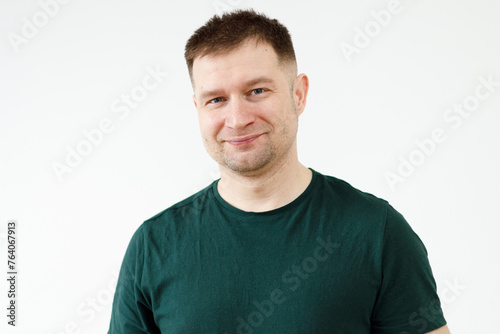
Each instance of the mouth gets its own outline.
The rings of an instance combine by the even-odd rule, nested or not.
[[[262,135],[260,134],[256,135],[251,135],[242,137],[238,137],[230,139],[231,140],[226,140],[226,142],[232,145],[236,146],[245,145],[250,143],[254,141],[259,137]]]

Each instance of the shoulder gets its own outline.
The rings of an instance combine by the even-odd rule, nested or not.
[[[316,172],[319,180],[318,185],[322,194],[327,195],[330,201],[346,210],[352,211],[356,211],[360,213],[365,213],[384,212],[390,206],[387,200],[378,197],[368,192],[363,191],[353,186],[349,183],[337,177],[326,175]]]
[[[323,175],[325,186],[337,199],[343,215],[351,223],[350,227],[357,227],[371,237],[379,238],[379,241],[388,249],[405,249],[409,252],[413,252],[417,251],[426,256],[427,252],[422,241],[402,214],[398,211],[386,200],[369,193],[360,190],[354,187],[345,181],[331,176]]]
[[[214,181],[210,185],[190,196],[174,204],[146,220],[142,223],[141,227],[145,233],[153,233],[170,225],[189,221],[186,218],[200,215],[203,210],[213,198],[212,188],[214,183],[218,181]]]
[[[341,218],[347,228],[356,230],[380,238],[387,234],[390,236],[405,234],[414,234],[410,226],[401,213],[396,210],[388,201],[372,194],[361,190],[353,186],[349,183],[341,179],[331,176],[318,173],[318,190],[315,198],[318,203],[327,210],[333,211],[336,217]]]

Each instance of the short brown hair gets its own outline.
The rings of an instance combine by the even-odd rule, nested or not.
[[[188,68],[190,78],[193,79],[192,72],[193,64],[196,57],[221,54],[229,52],[235,49],[248,39],[254,39],[258,42],[265,42],[271,45],[276,53],[280,63],[289,62],[296,63],[295,54],[292,41],[288,29],[275,19],[271,19],[261,13],[257,13],[252,9],[248,9],[225,13],[221,16],[215,15],[206,22],[202,27],[198,28],[188,40],[185,47],[185,58]]]

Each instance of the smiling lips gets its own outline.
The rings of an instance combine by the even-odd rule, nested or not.
[[[258,138],[261,134],[257,134],[259,135],[252,135],[241,137],[234,138],[229,140],[226,140],[229,144],[237,146],[242,145],[248,144],[252,142]]]

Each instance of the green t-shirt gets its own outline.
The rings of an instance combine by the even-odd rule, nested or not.
[[[217,181],[190,197],[174,205],[144,222],[133,235],[122,264],[114,299],[109,334],[144,333],[220,333],[225,334],[274,333],[390,333],[401,334],[429,332],[446,324],[436,292],[436,287],[424,245],[401,215],[384,200],[358,190],[341,180],[321,174],[311,169],[313,173],[312,180],[304,192],[289,204],[267,212],[247,212],[236,208],[224,201],[217,191]]]

